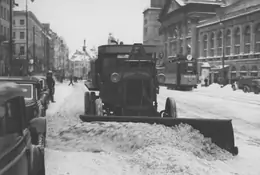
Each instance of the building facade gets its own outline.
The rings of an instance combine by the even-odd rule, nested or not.
[[[10,9],[9,0],[0,0],[0,76],[6,74],[6,69],[8,65],[9,56],[8,49],[8,44],[4,44],[3,42],[8,40],[9,38],[9,34],[10,20],[9,15],[10,17]]]
[[[28,45],[29,51],[28,49],[29,59],[34,59],[36,63],[40,60],[44,59],[44,38],[42,35],[43,30],[43,26],[42,24],[33,13],[29,11],[28,14]],[[26,59],[27,48],[26,47],[26,39],[27,35],[26,26],[26,12],[24,11],[14,11],[13,22],[13,36],[15,47],[14,56],[20,59]]]
[[[241,0],[222,8],[217,11],[217,16],[200,23],[197,27],[200,39],[199,62],[208,62],[213,70],[217,70],[222,64],[222,60],[224,57],[225,71],[224,69],[225,78],[231,80],[239,76],[260,76],[260,18],[259,20],[260,12],[260,1],[256,0],[244,1]],[[217,71],[212,71],[211,77],[215,79],[219,76]]]
[[[254,0],[247,1],[241,0],[225,0],[221,1],[217,0],[213,1],[203,0],[196,1],[172,0],[168,0],[161,12],[159,19],[161,23],[160,33],[163,37],[164,45],[164,52],[166,56],[166,62],[168,57],[175,56],[178,54],[187,55],[191,54],[193,58],[196,58],[200,64],[198,69],[201,76],[202,70],[202,63],[207,63],[210,67],[210,78],[212,81],[218,79],[222,73],[225,79],[230,80],[238,76],[243,76],[247,75],[252,76],[260,76],[259,72],[260,42],[259,18],[260,14],[260,0]]]
[[[164,7],[160,13],[159,20],[161,23],[160,33],[163,37],[164,46],[165,62],[168,57],[176,56],[177,54],[188,55],[192,55],[192,57],[197,58],[198,56],[198,44],[197,25],[199,21],[207,19],[216,15],[215,10],[221,6],[223,2],[217,1],[198,0],[200,1],[173,0],[167,0]]]
[[[160,12],[164,5],[165,1],[166,0],[151,0],[150,3],[150,7],[144,10],[143,15],[144,20],[143,25],[143,44],[154,45],[158,46],[158,50],[161,51],[163,51],[163,43],[162,39],[163,37],[159,35],[160,22],[158,20]]]

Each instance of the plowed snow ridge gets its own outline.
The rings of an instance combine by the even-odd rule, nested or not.
[[[78,121],[73,118],[80,113],[77,109],[83,109],[83,104],[79,103],[78,99],[83,97],[82,92],[76,91],[70,98],[70,103],[65,102],[63,110],[56,114],[55,118],[59,120],[67,120],[67,123],[63,121],[62,126],[54,129],[50,135],[51,140],[47,143],[49,148],[58,150],[67,151],[92,152],[99,154],[105,154],[115,156],[120,160],[127,161],[132,168],[138,168],[141,174],[161,175],[172,174],[190,174],[194,175],[213,174],[226,174],[210,163],[213,161],[223,161],[232,159],[232,155],[213,144],[210,140],[205,138],[196,130],[189,126],[184,124],[171,128],[160,125],[153,125],[141,123],[118,123],[112,122],[104,123],[100,122],[96,123],[78,123]],[[75,125],[71,125],[74,121]]]

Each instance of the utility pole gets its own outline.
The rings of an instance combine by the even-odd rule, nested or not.
[[[26,0],[26,58],[28,64],[29,62],[29,24],[28,9],[28,0]]]
[[[10,8],[9,13],[10,11],[9,18],[10,22],[9,33],[9,75],[13,74],[12,73],[12,67],[13,51],[13,35],[12,37],[13,31],[13,0],[10,0],[9,7]]]
[[[33,25],[33,62],[34,66],[36,62],[35,47],[35,28]],[[35,71],[35,66],[34,69]]]

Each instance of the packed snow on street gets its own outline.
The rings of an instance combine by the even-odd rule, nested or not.
[[[196,175],[260,175],[260,169],[259,165],[260,159],[260,112],[259,108],[260,102],[260,95],[251,94],[247,94],[237,91],[232,91],[230,87],[219,88],[216,84],[206,88],[202,87],[189,92],[169,90],[163,87],[160,88],[160,95],[158,96],[159,108],[163,109],[167,97],[174,97],[177,103],[178,117],[193,118],[232,119],[235,136],[235,142],[239,149],[239,154],[235,157],[210,142],[210,139],[205,138],[198,132],[189,126],[184,124],[174,128],[170,128],[159,125],[152,125],[141,123],[136,124],[132,123],[117,123],[113,122],[103,123],[84,123],[80,121],[79,116],[84,110],[84,92],[88,91],[81,81],[73,86],[69,86],[65,83],[57,85],[55,95],[56,102],[49,107],[47,117],[48,122],[47,141],[47,147],[45,153],[45,158],[46,174],[51,175],[80,175],[84,174],[117,175],[165,175],[169,174]]]

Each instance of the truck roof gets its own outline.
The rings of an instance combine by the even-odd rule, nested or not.
[[[115,54],[129,54],[131,52],[134,45],[103,45],[98,47],[98,53]],[[147,54],[149,54],[154,53],[158,51],[157,47],[154,45],[139,45],[142,46]]]

